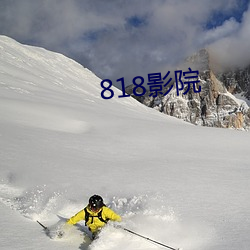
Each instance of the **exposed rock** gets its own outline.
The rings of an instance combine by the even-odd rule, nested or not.
[[[241,93],[242,95],[243,96],[249,100],[250,100],[250,66],[247,67],[241,70],[240,68],[236,69],[227,70],[226,72],[221,73],[217,73],[217,77],[224,83],[228,91],[233,94]]]
[[[174,77],[171,83],[175,86],[166,96],[160,95],[154,98],[149,96],[149,91],[142,97],[134,97],[145,105],[156,109],[161,112],[184,120],[193,124],[213,127],[217,127],[241,129],[250,129],[250,109],[245,101],[237,99],[233,94],[238,93],[242,93],[245,98],[250,97],[250,90],[248,89],[250,85],[250,67],[244,70],[237,70],[224,73],[214,73],[210,64],[208,51],[204,49],[196,54],[188,58],[184,64],[179,68],[185,71],[190,67],[194,70],[199,70],[199,78],[200,82],[196,85],[196,89],[201,85],[201,90],[198,94],[191,88],[184,96],[187,86],[181,91],[179,97],[176,92]],[[133,85],[125,90],[133,96]],[[164,89],[163,94],[168,90]]]

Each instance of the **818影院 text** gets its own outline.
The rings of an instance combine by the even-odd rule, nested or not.
[[[192,71],[190,67],[188,71],[184,72],[181,70],[175,70],[175,80],[177,96],[179,96],[180,91],[184,90],[184,86],[187,85],[187,89],[181,94],[186,95],[190,89],[190,85],[193,84],[193,92],[197,93],[201,92],[201,86],[198,86],[198,91],[195,84],[200,82],[198,79],[199,71]],[[164,85],[164,81],[169,77],[170,71],[162,78],[161,73],[152,73],[148,74],[148,84],[150,93],[149,96],[157,97],[158,93],[165,96],[171,91],[174,85],[172,84],[164,94],[163,91],[163,87],[167,87],[171,82],[172,78],[168,79]],[[145,95],[147,89],[143,86],[144,78],[140,76],[133,77],[133,83],[135,87],[133,89],[133,94],[136,96],[141,96]],[[114,95],[114,91],[111,89],[112,85],[112,81],[108,79],[104,79],[100,84],[103,89],[101,92],[101,97],[104,99],[111,99]],[[120,98],[131,96],[125,92],[125,85],[124,78],[120,78],[116,80],[121,83],[122,91],[122,95],[117,96]],[[108,83],[106,87],[104,83]],[[182,81],[182,74],[184,79]],[[138,94],[138,89],[140,91]]]

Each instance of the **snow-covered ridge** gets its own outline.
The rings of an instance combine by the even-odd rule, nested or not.
[[[51,107],[51,103],[58,103],[64,101],[65,104],[70,101],[67,95],[70,95],[82,105],[89,104],[96,105],[102,105],[103,101],[100,94],[102,90],[100,84],[101,80],[90,71],[74,61],[58,53],[51,52],[42,48],[24,45],[19,43],[14,40],[4,36],[0,36],[0,71],[1,103],[0,112],[5,110],[8,107],[9,112],[2,115],[2,119],[14,120],[21,124],[41,128],[74,133],[80,133],[89,129],[89,125],[86,121],[78,119],[74,111],[65,106],[63,109],[55,106]],[[131,98],[121,99],[116,97],[122,93],[114,87],[112,88],[116,95],[112,100],[107,101],[107,103],[118,103],[118,105],[123,105],[131,109],[138,106],[145,110],[146,109]]]
[[[35,95],[41,87],[43,91],[49,91],[43,94],[51,94],[50,92],[54,90],[63,94],[67,91],[75,92],[76,94],[81,95],[85,98],[89,97],[94,98],[101,99],[100,93],[103,90],[100,85],[101,80],[90,71],[71,59],[64,56],[64,55],[46,50],[42,48],[33,46],[23,45],[8,37],[4,36],[0,36],[0,60],[1,64],[0,66],[1,80],[0,84],[4,87],[12,90],[18,93],[29,94]],[[135,105],[136,102],[131,98],[125,98],[129,104],[129,102]],[[120,95],[122,93],[113,86],[113,89],[116,95]],[[113,100],[118,100],[122,103],[123,99],[113,98]]]

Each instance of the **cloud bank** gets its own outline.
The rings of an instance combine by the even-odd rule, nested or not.
[[[250,32],[250,11],[245,0],[199,0],[157,0],[153,1],[147,0],[74,0],[70,1],[64,0],[48,0],[40,1],[26,0],[19,1],[0,0],[0,33],[14,38],[21,42],[44,47],[48,49],[60,52],[78,61],[102,78],[115,79],[125,77],[125,82],[131,82],[133,77],[154,72],[166,72],[183,59],[201,48],[208,47],[224,63],[228,63],[237,58],[238,62],[244,64],[249,62]]]

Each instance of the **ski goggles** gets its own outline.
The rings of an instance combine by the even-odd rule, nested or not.
[[[98,206],[95,206],[91,205],[93,206],[90,205],[89,207],[91,211],[96,212],[100,210],[102,208],[96,207]]]

